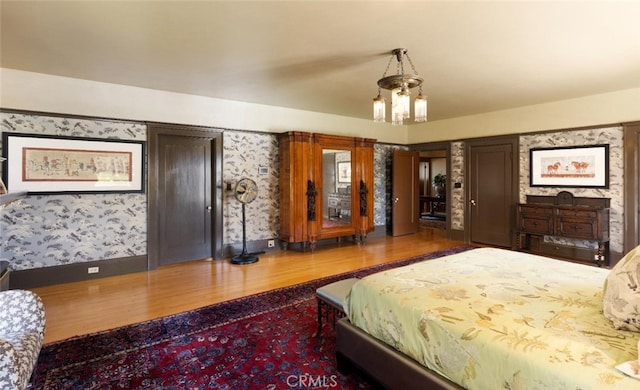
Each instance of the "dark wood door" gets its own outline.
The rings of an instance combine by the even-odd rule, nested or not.
[[[417,233],[419,228],[419,218],[420,214],[419,205],[419,152],[396,150],[393,155],[392,168],[392,235],[397,236]]]
[[[223,223],[222,196],[223,192],[222,173],[222,155],[223,133],[216,129],[200,127],[158,123],[148,123],[148,205],[149,211],[148,234],[148,257],[149,269],[154,269],[161,265],[206,258],[220,259],[224,258],[222,237]]]
[[[212,237],[211,233],[212,213],[211,188],[211,140],[207,139],[168,135],[160,135],[158,145],[158,199],[159,218],[158,223],[159,245],[158,260],[160,265],[212,257]]]
[[[517,178],[514,166],[513,156],[516,155],[517,143],[511,142],[492,144],[490,140],[488,144],[475,144],[471,142],[467,150],[467,170],[469,174],[469,179],[467,223],[469,227],[469,242],[508,247],[511,245],[513,222],[513,208],[517,201]]]

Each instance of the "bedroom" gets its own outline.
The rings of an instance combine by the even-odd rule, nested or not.
[[[448,43],[451,47],[446,64],[454,61],[461,66],[468,66],[465,53],[460,51],[463,44],[473,43],[477,49],[489,53],[502,46],[501,65],[514,78],[518,72],[525,72],[517,85],[505,85],[498,89],[504,92],[514,87],[511,95],[523,90],[522,84],[535,84],[540,71],[549,70],[548,79],[560,77],[558,69],[542,68],[540,63],[530,65],[537,69],[518,69],[522,62],[514,53],[519,53],[522,44],[537,36],[548,45],[546,55],[560,49],[565,50],[565,45],[556,46],[554,34],[563,37],[564,41],[591,42],[589,52],[596,57],[602,57],[595,48],[610,53],[610,58],[600,60],[612,63],[607,65],[595,63],[595,58],[587,64],[581,59],[576,58],[587,54],[575,44],[577,53],[565,52],[561,57],[565,63],[563,72],[570,73],[589,65],[582,71],[602,75],[598,78],[592,76],[590,82],[607,83],[593,88],[591,93],[580,92],[572,97],[565,91],[565,100],[549,97],[539,102],[522,102],[520,108],[514,108],[512,99],[507,99],[498,106],[499,100],[488,95],[467,94],[463,104],[459,99],[445,110],[458,109],[454,116],[440,113],[440,109],[432,108],[428,123],[401,126],[378,123],[374,125],[370,120],[370,106],[363,104],[340,104],[341,109],[357,109],[357,118],[363,117],[368,119],[356,119],[351,117],[320,114],[318,108],[313,111],[296,109],[292,110],[220,99],[221,94],[212,94],[213,98],[162,91],[157,88],[140,88],[145,82],[131,80],[132,76],[116,70],[111,76],[71,76],[70,68],[60,69],[57,62],[62,56],[83,55],[75,62],[85,64],[78,72],[105,72],[91,66],[91,52],[82,53],[74,49],[74,44],[87,44],[73,41],[75,28],[84,28],[82,24],[72,28],[62,28],[57,34],[56,50],[62,55],[49,58],[28,57],[45,55],[45,52],[28,50],[50,43],[38,42],[39,37],[48,36],[52,39],[53,33],[39,34],[37,29],[53,29],[52,23],[64,27],[66,19],[85,20],[111,13],[128,15],[114,31],[109,23],[104,26],[96,23],[93,28],[101,38],[93,43],[92,50],[99,50],[99,41],[111,47],[119,43],[124,51],[126,40],[121,35],[134,34],[139,25],[138,21],[147,10],[142,5],[133,3],[125,7],[132,7],[127,12],[107,3],[94,3],[89,6],[76,4],[68,9],[57,7],[54,1],[47,5],[36,2],[3,2],[4,19],[3,33],[2,108],[38,113],[67,114],[74,119],[84,116],[91,122],[92,118],[122,119],[115,132],[127,133],[126,137],[145,140],[146,136],[144,124],[150,121],[209,127],[227,132],[224,142],[225,167],[219,179],[226,185],[233,185],[241,175],[251,175],[258,181],[259,187],[271,193],[277,190],[276,176],[277,168],[274,140],[267,135],[290,130],[302,130],[335,134],[366,136],[378,140],[377,160],[386,159],[388,151],[400,145],[430,145],[436,142],[441,142],[454,149],[450,152],[457,157],[463,152],[465,144],[456,140],[471,140],[506,134],[518,137],[530,147],[543,146],[547,142],[554,145],[589,143],[608,143],[607,130],[600,130],[595,136],[584,130],[575,133],[561,132],[565,129],[601,128],[607,129],[612,125],[637,121],[638,79],[632,62],[637,59],[633,38],[635,31],[632,23],[621,22],[633,16],[634,6],[619,4],[607,5],[597,3],[586,6],[578,2],[572,7],[536,4],[518,5],[501,5],[494,3],[467,4],[463,3],[449,5],[440,3],[420,2],[411,6],[421,7],[422,14],[414,17],[417,24],[424,18],[441,18],[445,20],[457,17],[469,23],[469,30],[457,39]],[[280,53],[281,48],[274,48],[271,60],[277,64],[290,62],[285,68],[293,71],[291,78],[310,78],[305,72],[319,73],[324,64],[330,73],[336,72],[335,67],[355,67],[354,72],[360,72],[360,62],[364,61],[372,77],[365,77],[375,81],[359,83],[357,88],[364,88],[357,94],[365,94],[371,83],[375,87],[375,82],[387,60],[387,55],[364,55],[365,49],[350,53],[350,48],[360,46],[350,42],[341,42],[342,47],[327,47],[325,42],[336,40],[321,34],[323,23],[311,18],[312,25],[321,31],[306,29],[309,36],[306,40],[315,42],[317,47],[301,46],[294,55]],[[319,20],[328,12],[332,13],[337,10],[335,3],[328,9],[322,2],[292,5],[284,3],[277,7],[269,6],[271,13],[264,13],[260,6],[253,4],[235,5],[225,2],[197,4],[203,8],[203,13],[215,14],[221,28],[235,29],[233,19],[224,15],[243,15],[255,23],[255,31],[270,31],[268,27],[275,18],[293,13],[308,16],[311,10],[316,13]],[[228,255],[230,250],[237,250],[241,240],[239,208],[238,204],[224,197],[224,231],[220,240],[225,247],[218,248],[217,258],[223,252]],[[266,247],[266,241],[277,236],[277,208],[270,199],[264,199],[261,204],[253,204],[257,214],[268,215],[266,219],[259,218],[254,232],[249,232],[249,241],[260,241],[257,245]],[[350,3],[341,5],[340,15],[362,15],[363,29],[372,30],[371,24],[390,11],[387,7],[401,7],[400,3],[383,3],[371,8],[366,2],[358,4]],[[467,188],[448,189],[457,200],[457,205],[450,205],[453,214],[450,229],[455,238],[465,238],[470,225],[464,212],[465,202],[460,196],[468,196],[465,192]],[[227,39],[199,44],[200,50],[213,51],[206,45],[214,45],[221,52],[226,52],[228,47],[252,47],[263,43],[250,38],[257,34],[231,35]],[[421,63],[426,67],[440,69],[442,58],[433,58],[433,49],[423,50],[408,49],[419,72]],[[612,36],[604,37],[600,34],[590,32],[588,36],[579,28],[590,23],[601,23],[600,27],[617,26]],[[387,205],[377,202],[374,226],[384,231],[388,216]],[[459,177],[464,168],[459,156],[452,160],[450,184],[464,184]],[[547,25],[549,29],[542,36],[537,30],[537,24],[531,25],[532,13],[548,15]],[[501,38],[501,31],[515,27],[521,24],[515,43]],[[446,85],[447,94],[438,103],[431,97],[432,103],[441,105],[465,93],[452,91],[452,85]],[[575,21],[576,26],[567,26],[565,22],[559,23],[565,14],[578,12],[584,17]],[[512,16],[508,25],[488,29],[487,25],[490,20],[501,20],[506,13]],[[495,42],[488,39],[470,42],[476,29],[487,29],[487,37],[495,38]],[[173,10],[168,5],[152,8],[159,20],[167,20],[166,12]],[[241,59],[240,55],[256,56],[252,49],[234,55],[239,63],[256,63],[258,58]],[[182,18],[189,17],[191,10],[185,6],[177,20],[160,30],[176,28]],[[448,74],[444,68],[441,75],[433,76],[430,82],[428,74],[423,74],[429,83],[438,83],[446,73],[448,79],[456,79],[455,72]],[[620,187],[612,190],[618,199],[615,208],[619,218],[623,213]],[[426,42],[411,36],[418,46],[442,45],[441,41],[432,42],[430,34]],[[527,168],[523,162],[514,171],[519,180],[526,182],[524,172]],[[127,239],[128,243],[146,241],[144,231],[138,235]],[[131,221],[130,225],[141,225],[146,218],[141,212]],[[474,109],[466,106],[485,104],[484,114],[474,113]],[[115,52],[111,60],[124,61],[128,60],[123,52]],[[35,25],[33,19],[42,13],[52,15],[50,20],[40,20]],[[611,72],[603,73],[603,69],[619,69],[615,74],[620,81],[611,80]],[[279,65],[265,65],[265,72],[277,73]],[[56,123],[49,128],[40,127],[39,131],[50,134],[56,131]],[[323,97],[324,104],[341,96],[331,92],[328,97]],[[11,34],[27,25],[36,26],[28,32]],[[131,59],[131,65],[143,66],[145,58]],[[620,255],[623,251],[626,239],[620,241],[615,251]],[[555,138],[546,142],[543,138],[546,131],[551,131]],[[379,178],[377,194],[387,193]],[[107,123],[98,123],[92,134],[97,134]],[[329,52],[327,60],[322,60],[319,54],[309,54],[316,52]],[[183,32],[182,38],[188,37],[194,39],[192,30]],[[393,43],[397,38],[393,36],[378,37]],[[485,65],[489,70],[496,60],[489,58]],[[137,255],[145,255],[145,250],[137,248],[132,251]],[[262,166],[270,173],[266,175],[256,174]],[[287,19],[288,25],[282,27],[295,28],[296,22]],[[144,70],[138,69],[136,78],[143,80]],[[622,231],[622,220],[614,223],[618,232]],[[527,133],[540,136],[537,140],[525,138]],[[120,77],[130,78],[130,83],[115,81]],[[459,88],[470,88],[469,80],[465,80]],[[524,199],[525,191],[519,190],[516,198]],[[228,60],[210,65],[224,67]],[[356,96],[345,98],[353,102],[361,100]],[[387,161],[377,161],[379,171]],[[192,86],[195,81],[183,81],[186,87]],[[63,98],[51,91],[65,91]],[[539,58],[543,54],[531,53],[531,57]],[[506,82],[500,77],[492,82],[500,83]],[[320,85],[325,84],[322,76],[317,80]],[[456,27],[446,26],[453,32],[458,31]],[[171,65],[179,68],[186,65],[180,63]],[[346,35],[337,28],[336,35]],[[175,91],[175,87],[165,86],[167,90]],[[106,39],[111,32],[112,44]],[[616,135],[619,149],[621,136]],[[113,77],[112,82],[105,82],[107,77]],[[478,82],[491,83],[478,77]],[[320,91],[307,95],[320,96]],[[119,248],[115,251],[122,255],[123,249]],[[614,156],[620,157],[620,153],[614,150]],[[105,258],[100,253],[93,258]],[[310,56],[307,60],[300,59],[304,55]],[[198,29],[197,23],[193,22],[193,29]],[[267,88],[272,90],[272,85],[267,82]],[[200,70],[193,70],[194,75],[199,74]],[[271,34],[283,33],[278,29]],[[247,159],[250,154],[258,158]],[[312,65],[317,57],[318,65]],[[631,236],[635,232],[624,231]],[[380,44],[366,43],[375,47]],[[94,78],[103,82],[89,81]],[[135,48],[141,43],[133,42]],[[526,82],[525,76],[533,78]],[[340,80],[345,76],[340,71]],[[634,214],[632,209],[625,214]],[[349,89],[348,94],[357,92]],[[33,268],[28,265],[19,268]],[[523,158],[527,150],[522,150]],[[245,136],[243,129],[249,131]],[[204,38],[196,34],[197,39]],[[342,54],[330,54],[334,51]],[[576,80],[571,84],[580,84]],[[36,122],[29,126],[38,126]],[[223,83],[221,76],[218,83]],[[601,14],[608,16],[602,19]],[[279,56],[285,57],[278,61]],[[310,62],[303,66],[304,61]],[[559,83],[556,88],[565,83]]]
[[[20,49],[21,42],[7,41],[16,25],[27,19],[32,27],[34,21],[28,18],[29,13],[42,19],[44,14],[55,16],[55,21],[65,20],[62,15],[66,12],[50,10],[39,2],[3,2],[2,24],[3,50],[8,50],[7,44],[17,45],[12,53],[2,53],[2,108],[27,112],[65,114],[73,118],[80,116],[87,118],[113,118],[128,123],[142,121],[167,122],[227,129],[241,129],[227,131],[225,142],[229,141],[229,155],[225,162],[231,169],[225,173],[224,181],[234,182],[248,156],[257,154],[256,147],[261,144],[270,144],[270,134],[290,130],[306,129],[311,131],[365,136],[375,138],[386,148],[392,145],[408,145],[485,137],[503,134],[510,134],[535,139],[539,132],[552,130],[577,129],[577,137],[573,142],[579,142],[589,130],[580,130],[586,127],[608,129],[610,124],[630,123],[639,120],[637,103],[640,92],[637,78],[626,84],[610,80],[609,73],[592,78],[611,82],[611,84],[581,94],[564,96],[560,98],[528,102],[521,107],[509,105],[491,109],[484,113],[469,111],[450,117],[438,117],[438,95],[429,91],[432,115],[426,124],[393,127],[389,124],[374,125],[370,119],[370,101],[375,93],[375,82],[381,75],[387,59],[386,54],[367,61],[369,75],[363,77],[366,90],[348,98],[346,103],[338,104],[353,106],[357,102],[362,102],[360,109],[367,112],[358,118],[320,113],[320,111],[283,108],[273,108],[261,105],[233,102],[217,98],[167,92],[164,88],[141,88],[133,82],[124,82],[125,58],[133,52],[118,52],[119,60],[111,66],[124,77],[116,81],[93,80],[84,74],[69,75],[64,72],[39,70],[38,66],[51,62],[51,66],[57,65],[55,52],[50,60],[37,57],[15,60],[21,64],[11,62]],[[335,41],[343,40],[344,47],[333,58],[334,62],[325,62],[320,54],[332,55],[332,50],[323,48],[330,46],[316,43],[317,47],[304,43],[317,42],[310,38],[301,43],[301,54],[327,68],[348,60],[354,50],[357,54],[392,50],[397,44],[395,39],[389,38],[385,43],[368,43],[367,49],[358,42],[351,42],[345,38],[353,34],[342,34],[342,38],[326,37]],[[436,48],[445,53],[448,49],[432,38],[439,34],[425,34],[426,42],[417,42],[412,32],[413,26],[422,24],[439,25],[425,22],[417,16],[398,32],[409,51],[417,68],[427,79],[444,77],[431,74],[435,59],[435,54],[419,60],[421,52],[437,53]],[[628,68],[637,69],[637,52],[633,52],[633,41],[625,46],[624,42],[637,31],[633,31],[633,22],[623,23],[619,21],[633,17],[633,12],[624,12],[616,20],[616,37],[608,40],[620,42],[629,57],[627,65],[618,67],[621,73],[626,73]],[[345,20],[367,20],[366,13],[373,12],[367,4],[359,4],[363,9],[357,12],[349,7],[337,13],[335,7],[318,15],[319,22],[312,24],[317,27],[315,39],[325,33],[327,21],[337,14],[345,15]],[[241,239],[239,210],[230,198],[226,210],[224,243],[238,248]],[[316,67],[303,65],[297,53],[286,55],[279,48],[277,52],[290,62],[277,69],[271,70],[279,85],[287,85],[288,75],[282,69],[294,71],[319,72]],[[277,235],[276,221],[271,206],[259,212],[270,217],[258,220],[262,224],[250,236],[252,241],[265,241]],[[68,15],[76,15],[70,29],[60,39],[70,39],[76,30],[83,28],[82,20],[95,27],[96,39],[101,38],[98,27],[101,23],[89,19],[93,13],[74,14],[73,9],[66,9]],[[499,24],[487,22],[497,19],[502,20],[504,15],[493,16],[487,13],[498,11],[491,9],[479,14],[481,21],[467,15],[465,20],[472,22],[478,28]],[[229,35],[246,36],[236,27],[230,26],[218,16],[210,25],[219,25],[229,29]],[[59,41],[55,47],[62,54],[63,50],[78,51],[77,47],[89,48],[77,41],[67,47]],[[448,21],[452,16],[445,17],[436,10],[425,9],[421,13],[424,18],[440,18]],[[490,92],[485,85],[460,96],[476,98]],[[263,153],[255,166],[269,166],[274,173],[271,154]],[[384,229],[386,209],[381,205],[377,215],[376,227]],[[131,19],[122,22],[128,28],[140,27],[134,20],[141,15],[138,11],[129,13]],[[619,257],[631,242],[618,236],[617,252]],[[247,69],[243,65],[252,61],[239,59],[230,65],[249,74],[252,69]],[[295,28],[295,21],[277,14],[288,24],[280,26],[285,32]],[[464,215],[459,215],[457,221],[451,230],[464,231]],[[599,48],[608,53],[609,43],[600,41],[589,35],[590,43],[601,42]],[[384,20],[382,16],[391,11],[387,9],[370,17],[374,20]],[[215,46],[220,50],[209,54],[211,58],[224,57],[222,47]],[[511,73],[520,88],[524,88],[526,82],[515,74]],[[622,227],[626,222],[617,219],[618,233],[627,232]],[[270,189],[274,185],[267,180],[260,183],[261,188]],[[456,64],[472,63],[477,61],[468,61],[471,55],[466,53],[466,60],[460,59]],[[255,13],[233,13],[248,18],[255,18]],[[264,30],[253,31],[253,37],[264,33],[270,29],[261,26]],[[291,10],[298,15],[309,15],[308,10]],[[380,22],[377,27],[384,31],[392,27]],[[365,31],[372,31],[371,27],[357,24],[351,28],[361,27]],[[550,83],[563,84],[555,77],[549,76]],[[543,143],[546,136],[543,132],[535,142]],[[496,39],[499,31],[491,30],[488,35]],[[467,99],[449,95],[450,100],[458,101]],[[238,23],[248,32],[250,23]],[[146,225],[146,215],[138,215],[142,220],[141,225]],[[123,29],[124,35],[135,36],[130,30]],[[457,144],[456,157],[462,152],[461,145]],[[537,21],[529,21],[536,26],[528,26],[536,32]],[[608,130],[602,130],[600,136],[607,138]],[[582,33],[586,30],[577,25],[574,29]],[[247,151],[237,147],[254,145]],[[572,10],[564,10],[554,15],[559,16]],[[88,43],[99,49],[98,41]],[[145,255],[146,251],[140,250],[134,255]],[[566,138],[566,134],[561,131],[557,134],[562,138]],[[611,57],[618,52],[611,46]],[[323,79],[323,74],[312,73],[316,77]],[[454,29],[449,31],[453,39],[456,34]],[[495,100],[487,95],[483,99],[490,101]],[[618,208],[618,217],[622,217],[623,211]],[[42,30],[52,27],[43,23]],[[231,57],[242,54],[231,51]],[[192,61],[197,62],[201,57],[194,56]],[[611,26],[599,26],[610,31]],[[312,46],[314,50],[304,49],[305,46]],[[25,54],[35,55],[30,52],[24,48]],[[306,91],[300,95],[314,95]],[[589,23],[587,14],[583,23]],[[567,46],[555,49],[568,50]],[[161,53],[160,58],[171,54]],[[248,130],[245,140],[243,130]],[[202,12],[212,15],[217,12]],[[558,18],[564,21],[572,18]],[[63,57],[72,53],[64,52]],[[459,47],[450,42],[451,47]],[[169,77],[177,77],[177,72]],[[544,68],[554,67],[548,64]]]

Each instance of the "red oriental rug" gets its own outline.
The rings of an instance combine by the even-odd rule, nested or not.
[[[315,290],[321,286],[346,277],[362,277],[375,272],[471,249],[467,245],[317,280],[217,304],[195,310],[137,324],[48,344],[42,348],[30,389],[278,389],[301,388],[370,389],[376,386],[356,374],[343,375],[337,371],[335,359],[335,335],[331,326],[324,326],[321,336],[313,335],[317,331]]]

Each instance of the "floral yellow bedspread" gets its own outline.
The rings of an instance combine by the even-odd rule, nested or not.
[[[517,252],[492,248],[480,248],[371,275],[356,283],[345,301],[345,309],[352,324],[410,356],[415,360],[468,389],[572,389],[640,389],[640,381],[627,376],[615,369],[616,365],[637,358],[637,344],[640,333],[615,330],[602,313],[602,289],[608,270]]]

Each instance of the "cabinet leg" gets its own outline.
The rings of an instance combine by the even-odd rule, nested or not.
[[[358,230],[358,233],[354,235],[353,234],[353,239],[358,245],[363,244],[366,242],[366,238],[367,236],[365,232],[367,232],[364,230]]]
[[[599,242],[598,245],[598,249],[597,253],[598,255],[598,259],[597,263],[599,267],[603,264],[606,266],[610,266],[610,259],[609,242]]]

